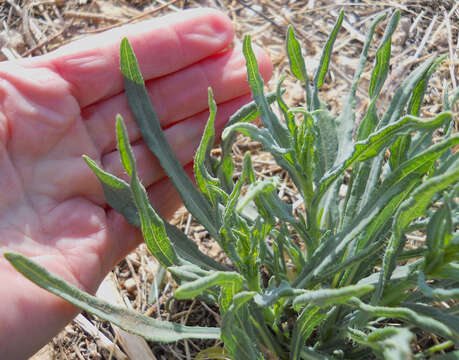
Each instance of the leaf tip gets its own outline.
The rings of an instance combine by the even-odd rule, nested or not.
[[[120,66],[122,74],[125,78],[134,82],[139,85],[144,85],[144,81],[139,68],[138,63],[133,50],[128,40],[125,36],[121,41],[120,46]]]

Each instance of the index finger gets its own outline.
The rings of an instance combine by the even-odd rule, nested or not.
[[[68,82],[72,93],[82,107],[86,106],[119,93],[123,90],[123,81],[119,66],[119,47],[122,37],[128,38],[138,59],[139,65],[145,80],[156,78],[177,71],[226,48],[231,42],[234,36],[234,31],[230,19],[216,9],[199,9],[187,10],[142,22],[123,26],[106,32],[81,39],[61,48],[34,61],[32,66],[44,66],[52,69]]]

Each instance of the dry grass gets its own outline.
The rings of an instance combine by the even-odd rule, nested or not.
[[[269,52],[275,66],[273,79],[268,86],[273,88],[281,75],[288,71],[284,42],[284,35],[288,24],[293,24],[306,52],[309,74],[317,66],[321,49],[341,8],[345,9],[346,19],[336,44],[330,73],[321,94],[335,113],[339,113],[341,105],[338,100],[347,91],[370,20],[383,11],[395,8],[401,9],[403,17],[394,38],[392,72],[384,94],[392,94],[399,83],[400,75],[408,71],[431,54],[449,54],[434,76],[425,98],[424,115],[430,116],[439,112],[443,83],[447,82],[455,89],[458,85],[459,61],[459,2],[451,0],[357,1],[309,0],[171,0],[142,1],[138,0],[7,0],[0,3],[0,60],[37,56],[53,50],[74,39],[127,23],[134,22],[191,7],[209,6],[222,10],[232,18],[239,39],[244,34],[251,34],[254,41],[260,44]],[[88,315],[81,315],[46,346],[34,359],[192,359],[201,349],[219,344],[211,341],[185,341],[167,345],[146,343]],[[198,302],[187,302],[170,299],[174,285],[173,280],[166,276],[159,286],[159,297],[155,298],[155,288],[150,285],[159,272],[156,262],[147,252],[145,246],[141,246],[114,269],[100,293],[104,297],[155,317],[193,325],[214,326],[220,322],[218,311]],[[282,183],[281,196],[296,207],[301,207],[298,195],[287,176],[258,145],[240,137],[234,148],[234,160],[241,160],[244,152],[249,149],[256,155],[252,162],[259,177],[280,176]],[[195,223],[185,210],[181,208],[172,220],[198,243],[201,249],[220,261],[225,261],[224,255],[200,225]],[[285,82],[287,89],[286,100],[291,105],[297,105],[303,101],[303,89],[290,79]],[[363,113],[368,101],[364,90],[359,92],[358,112]],[[414,346],[419,351],[427,342],[434,344],[437,338],[420,338]],[[367,73],[362,79],[363,89],[370,79]],[[381,37],[383,25],[376,35]]]

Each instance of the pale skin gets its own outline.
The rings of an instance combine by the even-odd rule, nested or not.
[[[155,206],[164,217],[170,216],[180,204],[180,200],[158,163],[145,147],[126,103],[119,66],[119,42],[124,35],[128,37],[136,54],[149,91],[168,140],[187,172],[191,174],[191,162],[207,117],[207,87],[212,86],[219,107],[216,123],[217,131],[221,130],[229,115],[250,100],[244,61],[240,47],[230,47],[234,34],[230,20],[216,10],[200,9],[179,13],[110,31],[78,41],[47,55],[15,62],[0,62],[0,254],[9,251],[22,253],[56,274],[84,290],[93,293],[109,270],[140,243],[141,237],[138,230],[127,224],[121,216],[107,206],[99,183],[81,156],[86,154],[114,174],[126,178],[116,148],[115,117],[119,112],[124,117],[137,159],[140,176]],[[33,284],[17,272],[1,255],[0,260],[0,359],[26,359],[58,333],[77,314],[78,309]],[[255,49],[263,77],[270,78],[272,69],[268,56],[261,49]]]

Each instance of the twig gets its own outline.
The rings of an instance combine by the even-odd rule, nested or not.
[[[105,21],[110,22],[119,23],[120,19],[109,16],[87,12],[83,12],[77,11],[68,10],[63,13],[64,17],[66,17],[84,19],[95,21]]]
[[[85,317],[81,314],[80,314],[73,320],[79,327],[93,338],[94,338],[100,347],[107,349],[114,349],[114,353],[118,359],[125,359],[127,360],[127,356],[120,350],[118,346],[109,339],[91,322]]]
[[[191,214],[188,214],[185,230],[184,231],[185,235],[188,235],[189,233],[192,217]]]
[[[168,2],[153,9],[147,11],[137,16],[135,16],[131,18],[117,23],[100,29],[89,30],[83,33],[87,34],[98,33],[118,27],[124,25],[137,21],[154,14],[165,8],[169,7],[174,3],[178,1],[179,0],[172,0]]]
[[[285,28],[284,28],[276,23],[271,19],[265,15],[261,12],[253,8],[244,1],[242,0],[235,0],[244,7],[250,10],[260,16],[264,19],[270,23],[280,31],[280,32],[285,33]]]
[[[135,308],[138,310],[140,310],[141,306],[141,288],[139,279],[137,273],[136,273],[132,263],[128,255],[125,259],[126,262],[131,273],[131,276],[134,280],[136,284],[137,294],[139,295],[136,297],[136,301]]]
[[[451,27],[450,18],[449,16],[446,16],[446,25],[448,36],[448,44],[450,56],[449,67],[450,74],[453,86],[453,90],[455,91],[457,87],[457,85],[455,73],[455,60],[457,56],[457,52],[455,55],[453,48],[453,44]]]
[[[437,15],[435,14],[425,34],[422,39],[421,43],[418,48],[415,54],[414,53],[414,58],[416,58],[417,59],[420,55],[426,44],[431,34],[435,24],[436,23]]]
[[[447,15],[440,25],[437,28],[433,36],[431,41],[434,43],[438,35],[446,24],[446,20],[449,19],[459,6],[459,2],[458,1],[455,5]],[[457,28],[456,26],[455,28]]]
[[[21,55],[23,57],[27,57],[32,54],[36,51],[40,49],[44,46],[51,42],[58,37],[64,34],[73,24],[74,19],[72,19],[68,25],[67,25],[60,31],[54,35],[50,37],[48,37],[43,41],[38,44],[32,48],[31,48]]]
[[[409,34],[410,35],[412,34],[414,30],[416,30],[419,23],[424,14],[424,10],[421,10],[421,11],[415,19],[411,26],[410,25]]]

